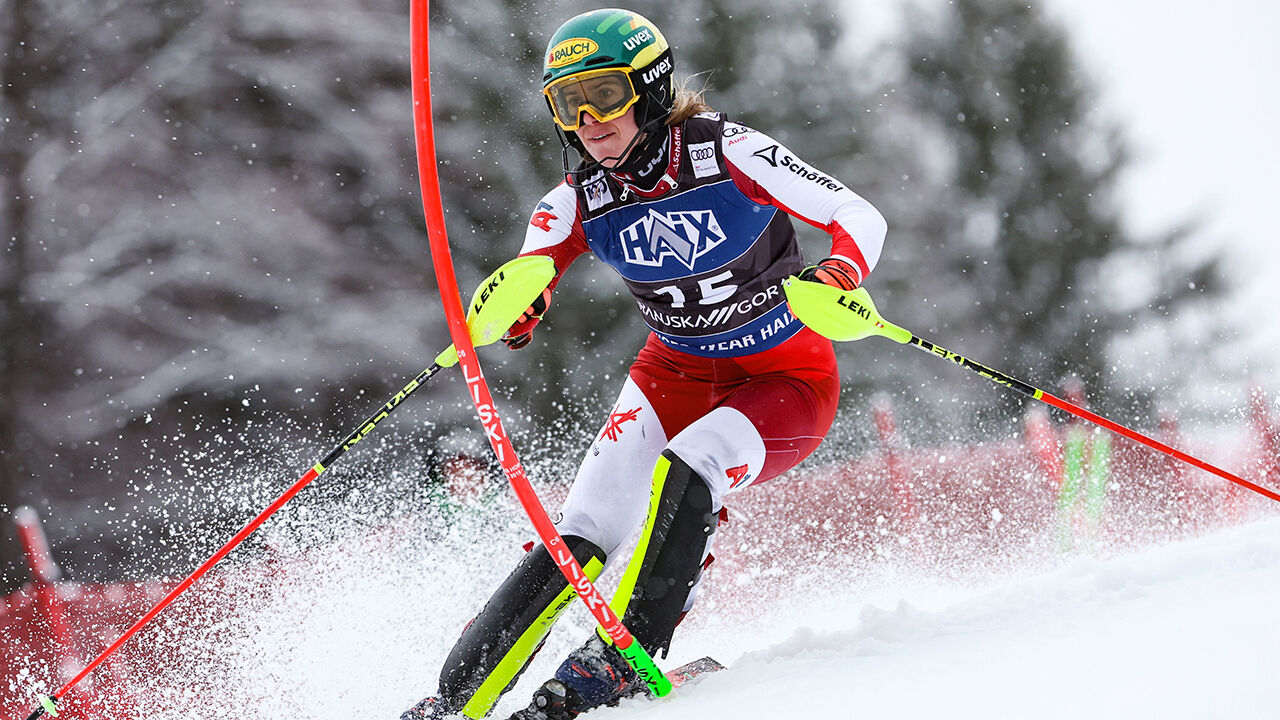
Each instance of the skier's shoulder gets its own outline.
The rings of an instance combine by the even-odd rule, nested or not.
[[[566,182],[562,181],[546,193],[535,206],[526,229],[526,238],[521,253],[537,252],[556,245],[565,239],[573,236],[580,232],[580,222],[579,201],[574,189]]]
[[[748,157],[766,147],[777,144],[777,141],[765,133],[745,124],[726,120],[723,125],[720,135],[723,152],[732,160],[738,160]]]
[[[710,111],[695,114],[684,121],[681,125],[680,130],[683,136],[682,140],[686,144],[716,140],[722,133],[727,119],[724,114]]]
[[[721,128],[728,121],[727,116],[723,113],[712,111],[706,111],[697,113],[689,117],[684,123],[685,128]]]
[[[577,203],[577,195],[573,186],[566,180],[562,180],[543,195],[536,207],[535,212],[555,209],[574,208]]]

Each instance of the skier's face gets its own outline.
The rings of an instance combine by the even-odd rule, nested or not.
[[[628,147],[639,131],[635,116],[635,110],[632,108],[623,115],[608,122],[601,123],[589,112],[581,112],[581,125],[575,132],[589,154],[607,168],[613,168],[625,161]]]

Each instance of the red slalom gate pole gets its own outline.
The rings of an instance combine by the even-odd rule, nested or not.
[[[879,314],[866,288],[846,291],[819,283],[802,281],[792,276],[783,282],[791,309],[801,321],[826,337],[837,340],[850,341],[876,335],[916,348],[976,373],[999,385],[1083,419],[1280,503],[1280,494],[1179,450],[1148,436],[1044,391],[1018,379],[965,357],[917,336],[910,331],[887,321]]]
[[[1046,392],[1032,388],[1034,392],[1031,396],[1045,403],[1105,428],[1122,436],[1161,452],[1271,499],[1280,502],[1280,494],[1249,481],[1216,466],[1090,411]]]
[[[58,652],[57,665],[61,671],[80,661],[77,657],[70,627],[67,621],[66,610],[57,586],[61,573],[53,557],[36,511],[28,506],[18,507],[14,514],[14,521],[17,527],[19,539],[27,559],[32,579],[32,589]]]
[[[53,695],[37,695],[40,705],[27,720],[35,720],[45,714],[57,716],[56,703],[194,584],[309,484],[367,436],[411,395],[444,367],[452,366],[451,348],[440,354],[432,365],[422,371],[324,457],[194,571],[171,590],[153,607]],[[507,327],[518,315],[509,313],[514,302],[518,312],[526,305],[522,293],[537,276],[515,275],[518,269],[508,267],[516,263],[509,263],[487,279],[480,290],[492,292],[487,297],[478,292],[473,308],[476,312],[471,324],[463,321],[469,351],[475,353],[471,332],[477,332],[483,343],[497,341],[486,336],[493,326]],[[503,268],[507,268],[513,275],[503,276]],[[519,272],[531,272],[527,267]]]
[[[509,482],[539,536],[562,573],[619,651],[655,695],[661,696],[670,692],[671,683],[658,669],[650,656],[625,627],[569,550],[542,506],[506,433],[479,364],[466,323],[449,247],[437,170],[430,93],[429,13],[427,0],[412,0],[410,7],[412,91],[418,164],[423,205],[432,261],[450,331],[469,392],[486,434]]]
[[[202,577],[270,517],[314,479],[324,469],[318,465],[310,470],[284,493],[188,576],[172,589],[148,611],[54,694],[38,696],[41,706],[30,715],[28,720],[34,720],[44,714],[57,715],[56,702],[84,679]]]

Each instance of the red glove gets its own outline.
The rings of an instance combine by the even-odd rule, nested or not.
[[[829,257],[820,261],[817,265],[806,268],[798,275],[799,279],[809,281],[819,282],[846,290],[855,290],[858,286],[857,273],[849,263],[834,257]]]
[[[531,340],[532,331],[541,319],[549,305],[551,294],[550,288],[546,288],[542,292],[509,329],[501,339],[509,349],[518,350],[528,345]]]

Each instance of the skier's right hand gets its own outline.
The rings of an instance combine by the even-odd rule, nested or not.
[[[848,291],[856,289],[858,285],[857,279],[858,275],[851,265],[843,260],[835,257],[823,258],[817,265],[805,268],[799,275],[799,279],[814,282],[819,282]]]
[[[551,294],[550,288],[546,288],[542,292],[509,329],[501,339],[504,344],[511,350],[518,350],[529,344],[534,327],[538,324],[549,305]]]

